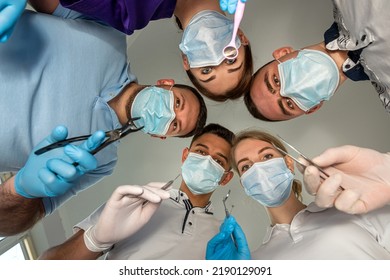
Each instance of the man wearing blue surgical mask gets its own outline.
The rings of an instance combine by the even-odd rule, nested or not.
[[[2,102],[0,124],[7,132],[1,136],[1,147],[0,172],[13,172],[17,174],[0,186],[0,236],[6,236],[25,231],[46,215],[50,214],[73,196],[93,185],[105,177],[112,174],[118,159],[118,141],[93,155],[88,152],[101,143],[102,131],[107,131],[121,127],[132,117],[139,117],[135,124],[139,127],[143,126],[143,132],[163,138],[167,136],[190,137],[200,130],[206,122],[206,108],[202,97],[194,88],[183,85],[174,84],[172,80],[160,80],[156,86],[139,85],[135,76],[130,70],[130,65],[127,59],[126,36],[115,30],[62,7],[56,1],[48,0],[47,6],[42,5],[46,1],[38,1],[44,11],[53,15],[44,14],[26,10],[22,15],[6,44],[0,44],[0,78]],[[33,153],[39,147],[70,137],[91,134],[100,131],[100,135],[78,145],[56,149],[38,156]],[[78,162],[79,166],[73,166],[73,162]]]
[[[390,22],[387,12],[390,8],[390,2],[385,0],[365,1],[346,1],[334,0],[334,23],[325,33],[323,42],[297,50],[287,47],[277,49],[273,54],[274,60],[263,66],[254,74],[250,92],[247,93],[244,99],[249,112],[256,118],[267,121],[281,121],[290,119],[315,112],[322,106],[323,102],[329,100],[345,80],[349,79],[353,81],[370,80],[386,110],[390,113],[390,61],[386,55],[390,47],[390,31],[386,27]]]
[[[181,260],[188,259],[204,259],[208,240],[217,233],[220,223],[213,215],[210,199],[215,189],[228,183],[234,175],[231,169],[230,151],[234,136],[231,131],[217,124],[208,124],[202,131],[194,136],[189,147],[185,148],[182,153],[182,162],[181,175],[183,179],[179,188],[169,190],[169,199],[163,200],[153,217],[142,215],[145,210],[141,202],[137,204],[135,197],[118,199],[123,196],[123,187],[117,189],[106,204],[101,206],[88,217],[74,227],[75,234],[64,243],[45,252],[39,259],[95,259],[107,252],[106,259],[130,259],[141,260],[150,259],[154,260],[161,259]],[[145,188],[145,192],[156,191],[156,186],[161,188],[162,184],[151,183],[143,187],[137,186],[126,186],[127,189]],[[132,199],[132,204],[126,205],[125,199]],[[144,191],[137,191],[142,195]],[[141,230],[139,224],[144,225]],[[128,220],[123,222],[123,217]],[[134,228],[139,229],[136,233]]]

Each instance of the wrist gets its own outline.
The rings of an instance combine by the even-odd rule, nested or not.
[[[93,252],[102,252],[104,253],[110,250],[114,244],[112,243],[105,243],[98,241],[95,237],[95,226],[90,226],[84,233],[84,242],[86,246],[88,249],[89,250]]]

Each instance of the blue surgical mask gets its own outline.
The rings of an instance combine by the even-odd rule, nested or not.
[[[333,59],[328,55],[320,51],[314,50],[309,50],[305,49],[300,51],[296,57],[280,63],[278,66],[281,86],[280,91],[280,96],[291,98],[299,108],[306,112],[323,101],[330,99],[336,90],[339,83],[339,71],[337,66]]]
[[[147,87],[141,90],[136,96],[131,107],[131,115],[133,118],[140,117],[140,119],[133,122],[138,127],[144,126],[143,130],[145,133],[159,135],[165,135],[168,131],[170,125],[176,116],[174,110],[174,96],[172,91],[160,87],[153,86]]]
[[[219,185],[223,175],[225,171],[224,168],[211,158],[211,156],[204,156],[194,153],[189,153],[188,156],[184,162],[181,167],[182,171],[182,177],[184,181],[189,189],[193,194],[205,194],[213,192]]]
[[[230,43],[233,31],[233,21],[218,12],[212,11],[204,11],[195,15],[191,20],[187,27],[185,28],[179,48],[187,57],[190,67],[193,68],[208,66],[215,66],[221,64],[224,59],[223,51],[224,47]],[[236,47],[238,48],[242,45],[237,35],[236,40]]]
[[[289,197],[291,192],[291,188],[294,176],[293,175],[286,165],[283,158],[276,158],[262,162],[258,162],[254,164],[242,175],[240,179],[247,195],[251,197],[266,207],[277,207],[285,203],[285,202]]]

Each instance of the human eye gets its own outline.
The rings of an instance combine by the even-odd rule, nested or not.
[[[245,173],[251,166],[250,164],[243,164],[240,168],[239,170],[241,174]]]
[[[181,100],[178,98],[176,98],[175,103],[175,108],[179,108],[181,103]]]
[[[226,59],[225,62],[226,64],[230,65],[234,64],[237,60],[238,59]]]
[[[175,131],[177,130],[178,126],[177,120],[176,122],[175,119],[172,123],[172,130]]]
[[[280,82],[279,78],[275,75],[273,75],[273,81],[278,88],[280,86]]]
[[[294,104],[292,100],[288,98],[287,97],[286,102],[287,106],[291,109],[294,109]]]
[[[271,159],[275,156],[272,154],[265,154],[263,157],[263,161],[266,161]]]
[[[218,163],[218,164],[224,168],[225,163],[223,163],[225,162],[217,158],[215,158],[214,161]]]
[[[201,155],[206,156],[207,154],[204,150],[200,149],[196,149],[195,152],[196,153],[200,154]]]
[[[202,68],[201,71],[202,74],[210,74],[212,70],[212,67],[204,67],[206,68]]]

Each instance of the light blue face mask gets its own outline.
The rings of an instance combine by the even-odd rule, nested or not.
[[[184,31],[181,42],[179,46],[180,50],[186,55],[191,68],[219,65],[225,59],[223,52],[224,47],[230,43],[233,31],[233,21],[218,12],[212,11],[203,11],[194,16]],[[238,48],[242,45],[238,36],[236,38],[236,47]]]
[[[211,156],[204,156],[194,153],[189,152],[187,159],[184,162],[181,167],[182,171],[182,177],[184,181],[189,189],[193,194],[205,194],[213,192],[219,185],[223,175],[225,171],[224,168],[212,159]]]
[[[174,110],[174,96],[172,91],[160,87],[153,86],[142,89],[136,96],[131,107],[131,117],[140,117],[140,120],[133,121],[137,127],[145,126],[142,130],[146,133],[157,135],[165,135],[167,132],[171,123],[176,117]]]
[[[293,175],[286,165],[283,158],[275,158],[262,162],[258,162],[254,164],[242,175],[240,179],[247,195],[251,197],[266,207],[277,207],[283,204],[288,198],[291,192],[291,188],[294,176]]]
[[[331,57],[320,51],[307,49],[299,51],[297,57],[280,63],[278,66],[281,86],[280,93],[281,96],[291,98],[299,108],[306,112],[318,104],[322,101],[330,99],[336,90],[339,83],[339,71],[337,65]]]

